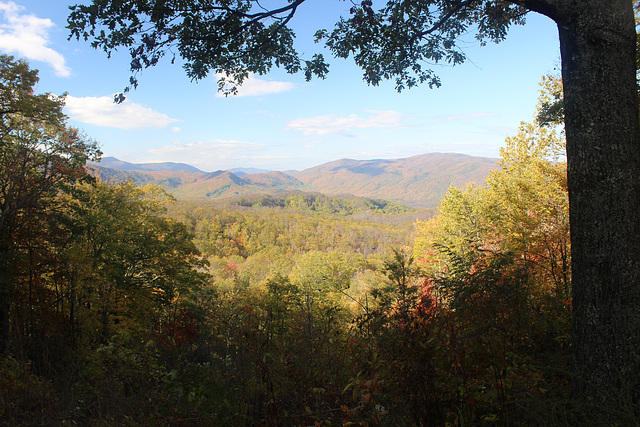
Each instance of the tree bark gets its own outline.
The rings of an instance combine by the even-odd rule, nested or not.
[[[566,0],[557,2],[555,21],[558,25],[562,62],[567,149],[572,255],[573,321],[573,396],[598,405],[637,403],[640,390],[640,212],[640,136],[635,57],[635,26],[631,0]]]

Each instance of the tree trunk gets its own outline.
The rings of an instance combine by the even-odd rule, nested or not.
[[[10,311],[14,282],[13,273],[10,269],[10,259],[12,254],[8,245],[3,244],[1,236],[0,238],[0,355],[6,351],[9,345],[10,325]]]
[[[640,386],[640,134],[635,59],[635,26],[631,0],[560,0],[554,18],[558,24],[561,50],[566,128],[572,255],[573,317],[573,394],[575,398],[601,405],[637,402]]]

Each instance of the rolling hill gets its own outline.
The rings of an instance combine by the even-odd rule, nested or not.
[[[483,183],[490,170],[497,168],[497,159],[468,156],[460,154],[432,153],[412,157],[392,160],[367,160],[363,161],[344,159],[332,162],[291,174],[314,190],[330,195],[345,194],[403,202],[414,206],[429,207],[437,206],[441,197],[451,185],[461,187],[470,182]]]
[[[446,153],[431,153],[422,155],[398,159],[359,160],[343,159],[327,163],[301,171],[246,173],[249,169],[238,169],[237,173],[230,171],[203,172],[186,164],[173,163],[134,164],[107,157],[99,164],[91,166],[94,174],[108,181],[130,179],[139,184],[154,183],[164,187],[178,198],[187,199],[215,199],[255,195],[278,194],[292,190],[323,193],[329,195],[348,195],[376,199],[382,199],[417,207],[431,208],[436,207],[449,186],[463,187],[470,182],[483,183],[490,170],[497,168],[497,159]]]
[[[227,197],[233,197],[260,194],[273,194],[281,190],[299,189],[305,185],[295,178],[280,172],[271,172],[252,174],[246,174],[239,176],[229,171],[217,171],[212,173],[203,175],[196,180],[176,188],[170,191],[178,198],[201,199],[213,199]]]

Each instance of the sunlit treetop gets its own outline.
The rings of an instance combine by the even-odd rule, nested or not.
[[[11,123],[18,116],[37,121],[43,121],[58,126],[64,122],[66,118],[62,111],[64,104],[64,96],[60,97],[49,94],[34,94],[34,89],[39,79],[37,70],[30,69],[28,63],[23,60],[17,60],[11,56],[2,54],[0,58],[0,136],[3,136],[15,126]]]
[[[292,73],[303,72],[307,80],[314,77],[325,78],[329,65],[322,54],[315,54],[310,58],[303,58],[294,47],[295,35],[289,25],[299,7],[310,0],[269,0],[269,9],[256,0],[94,0],[88,5],[73,5],[68,20],[69,36],[90,41],[94,48],[103,50],[109,55],[118,48],[125,47],[130,51],[132,76],[125,92],[138,85],[137,72],[155,65],[166,55],[172,62],[178,57],[183,59],[187,76],[195,80],[202,79],[211,73],[225,75],[218,81],[219,89],[225,93],[235,93],[237,87],[250,73],[265,74],[275,66]],[[370,0],[353,2],[349,17],[340,18],[332,30],[318,29],[314,41],[324,43],[336,58],[352,57],[363,72],[363,79],[369,84],[377,85],[383,79],[394,79],[397,91],[425,82],[431,87],[440,86],[440,80],[428,66],[435,63],[461,64],[466,58],[458,43],[459,37],[470,32],[483,44],[489,41],[498,42],[504,39],[510,24],[523,24],[526,9],[506,1],[496,0],[391,0],[378,10]],[[125,100],[123,94],[115,96],[117,101]]]

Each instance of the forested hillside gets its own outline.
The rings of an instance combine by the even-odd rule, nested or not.
[[[458,154],[430,153],[424,155],[392,160],[373,160],[363,161],[346,159],[328,163],[292,174],[297,178],[315,190],[328,194],[352,194],[358,196],[390,200],[421,207],[436,207],[450,186],[462,187],[470,183],[481,185],[491,169],[496,167],[498,160]]]
[[[423,208],[435,208],[451,185],[459,187],[474,182],[481,185],[491,169],[496,167],[498,160],[457,154],[431,153],[402,159],[388,160],[369,160],[365,161],[344,159],[317,166],[303,171],[247,173],[234,173],[230,171],[218,171],[210,173],[196,172],[189,165],[171,164],[132,164],[109,158],[106,162],[90,165],[95,175],[106,181],[120,181],[131,179],[138,184],[154,183],[161,186],[179,199],[214,199],[261,194],[277,194],[282,191],[291,190],[314,191],[330,195],[352,195],[375,199],[382,199]]]
[[[281,425],[285,426],[378,425],[401,426],[428,425],[634,425],[634,407],[593,404],[600,418],[587,418],[593,408],[570,399],[571,325],[571,275],[566,168],[562,128],[545,122],[523,123],[517,135],[506,139],[499,164],[481,185],[449,188],[436,213],[378,199],[299,192],[264,194],[215,200],[177,200],[158,185],[103,181],[86,174],[85,163],[100,156],[98,148],[65,123],[61,99],[32,93],[37,76],[25,63],[0,55],[3,83],[11,90],[1,117],[0,174],[1,303],[0,308],[0,419],[3,425]],[[410,167],[410,163],[342,162],[325,167],[373,176]],[[280,173],[238,176],[221,171],[208,176],[263,185],[292,178]],[[540,105],[559,90],[560,81],[548,78]]]

